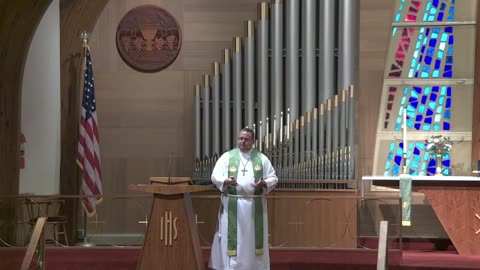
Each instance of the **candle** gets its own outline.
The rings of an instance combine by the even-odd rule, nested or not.
[[[290,127],[290,108],[288,108],[287,111],[287,126]],[[286,138],[288,142],[290,135],[289,137],[290,132],[290,128],[287,128]]]
[[[283,129],[284,131],[283,122],[283,112],[281,112],[280,116],[280,120],[279,135],[279,140],[281,144],[283,141]]]

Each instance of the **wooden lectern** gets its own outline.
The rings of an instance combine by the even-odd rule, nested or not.
[[[204,269],[204,264],[200,244],[195,215],[194,215],[190,193],[204,191],[213,189],[213,185],[191,185],[191,179],[187,177],[150,177],[151,184],[145,184],[129,185],[130,190],[145,192],[154,194],[154,198],[152,206],[143,248],[137,269],[189,269]]]

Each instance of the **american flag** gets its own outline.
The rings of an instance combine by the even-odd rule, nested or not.
[[[79,132],[78,152],[77,157],[77,163],[80,167],[82,174],[81,195],[102,195],[101,168],[100,157],[98,125],[96,110],[96,103],[94,91],[94,83],[91,57],[89,47],[85,46],[85,66],[84,83]],[[96,212],[96,204],[101,203],[102,197],[90,198],[83,198],[83,206],[88,216],[93,216]]]

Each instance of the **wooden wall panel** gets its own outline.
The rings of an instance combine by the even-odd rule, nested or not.
[[[87,0],[66,0],[60,2],[60,36],[61,44],[60,48],[61,82],[61,150],[60,173],[60,193],[68,195],[79,195],[79,189],[80,185],[79,176],[79,169],[75,162],[77,154],[79,111],[81,93],[82,63],[82,42],[80,38],[80,33],[84,31],[91,32],[97,20],[108,0],[91,1]],[[79,208],[78,201],[68,200],[66,204],[65,210],[68,215],[69,224],[67,228],[71,242],[75,242],[76,233],[78,224],[78,217],[77,212]]]
[[[356,93],[357,97],[357,112],[356,125],[358,148],[357,165],[357,181],[363,175],[371,175],[372,173],[375,143],[378,115],[384,75],[385,63],[387,48],[394,11],[394,1],[363,0],[359,2],[360,10],[359,56],[358,85]]]
[[[471,161],[474,162],[480,160],[480,106],[477,105],[480,103],[480,27],[476,27],[475,59],[474,78],[474,92],[473,103],[476,106],[473,106],[472,129],[472,144]],[[480,4],[477,3],[477,24],[480,19]],[[480,168],[476,169],[480,170]]]

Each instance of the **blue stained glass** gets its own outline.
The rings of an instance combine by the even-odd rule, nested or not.
[[[451,87],[447,87],[447,96],[449,96],[450,98],[452,91],[451,93],[452,89]]]
[[[433,0],[433,4],[436,8],[438,5],[439,1],[437,0]]]
[[[444,76],[443,74],[444,77],[452,78],[453,76],[453,75],[452,71],[447,71],[449,72],[444,72]]]
[[[430,131],[431,127],[429,124],[424,124],[423,126],[423,130],[426,131]]]
[[[422,27],[422,30],[426,30],[425,33],[425,34],[427,37],[430,33],[430,28],[426,28]]]
[[[451,6],[449,10],[449,14],[452,15],[454,15],[455,11],[455,7],[453,6]]]
[[[385,170],[389,170],[390,168],[390,163],[391,165],[390,161],[387,161],[386,163]]]
[[[422,113],[423,114],[425,110],[425,106],[424,105],[420,105],[418,109],[419,113]]]
[[[432,89],[433,92],[438,93],[440,88],[439,86],[433,86]]]
[[[437,59],[435,61],[435,69],[439,69],[441,65],[441,61]]]
[[[432,32],[436,34],[432,35],[432,38],[434,35],[435,38],[439,36],[438,35],[440,32],[440,28],[438,27],[434,27],[432,31]]]
[[[443,129],[446,130],[450,130],[450,124],[451,123],[445,122],[443,124]]]
[[[427,21],[428,14],[425,13],[423,17],[423,21]]]
[[[429,71],[430,73],[430,67],[429,66],[425,66],[423,69],[423,71],[428,73]]]
[[[417,123],[414,125],[414,126],[416,130],[419,130],[421,128],[421,124]]]
[[[414,159],[418,159],[418,156],[416,156],[420,154],[420,150],[419,149],[415,147],[413,150],[413,152],[414,156],[415,154]]]
[[[414,57],[412,60],[411,67],[414,68],[416,64],[416,60]]]
[[[392,176],[398,176],[399,168],[399,166],[395,165],[394,166],[392,169]]]
[[[421,93],[421,89],[417,88],[419,87],[415,87],[411,89],[413,90],[411,91],[410,92],[411,96],[418,98],[420,93]]]
[[[426,6],[426,10],[429,10],[431,8],[431,4],[433,3],[429,2],[428,2]]]
[[[400,18],[401,18],[401,14],[397,14],[395,18],[395,21],[398,22],[399,22]]]
[[[431,22],[432,22],[436,19],[435,18],[433,15],[429,15],[428,17],[428,21]]]
[[[400,125],[396,124],[395,127],[395,131],[399,131],[400,129]]]
[[[434,70],[432,74],[432,77],[437,78],[439,77],[439,70]]]
[[[438,97],[436,93],[432,93],[430,96],[430,100],[432,101],[436,101],[437,97]],[[435,106],[431,107],[433,106],[429,106],[433,109]]]
[[[432,118],[430,117],[426,117],[425,119],[425,123],[431,124],[432,122]]]
[[[397,29],[397,27],[394,27],[392,33],[392,37],[395,36]]]
[[[437,9],[435,8],[433,8],[430,10],[430,14],[436,14],[437,13]]]
[[[424,90],[424,94],[427,95],[429,94],[431,89],[430,86],[426,86]]]
[[[454,20],[453,16],[448,16],[447,18],[447,22],[448,21],[450,22]]]
[[[455,36],[451,35],[449,37],[448,43],[449,45],[453,45],[454,43],[454,37]]]
[[[436,113],[442,113],[443,109],[443,106],[438,106],[436,109]]]
[[[423,53],[422,55],[420,55],[419,59],[418,57],[418,62],[421,63],[423,58]]]
[[[448,54],[451,55],[452,55],[454,50],[453,51],[453,46],[450,46],[448,49]]]
[[[434,131],[440,131],[440,126],[438,124],[434,124],[433,127]]]
[[[419,115],[416,116],[415,121],[422,121],[423,117],[423,116],[419,114]]]
[[[390,152],[394,150],[395,146],[395,145],[396,144],[392,143],[391,142],[389,150]]]
[[[427,99],[427,96],[423,95],[425,96],[422,96],[421,101],[422,104],[426,104],[425,103]]]
[[[411,120],[407,120],[407,126],[408,128],[412,128],[413,127],[413,123],[415,123]]]
[[[403,143],[400,143],[398,148],[396,150],[396,155],[403,155]]]
[[[445,65],[445,71],[451,71],[452,67],[452,65]]]
[[[449,37],[448,34],[444,33],[443,33],[441,37],[441,41],[444,42],[446,42]]]
[[[414,70],[412,69],[410,69],[408,77],[410,78],[413,77]]]
[[[420,51],[422,54],[425,52],[425,47],[422,47]],[[422,57],[422,56],[421,55],[421,57]]]
[[[421,93],[422,92],[422,88],[417,86],[415,86],[411,89],[417,93]],[[408,87],[405,88],[408,89]]]
[[[423,143],[417,142],[416,145],[416,147],[420,149],[421,150],[423,150],[425,148],[425,144]]]
[[[447,26],[449,27],[445,27],[444,31],[447,33],[452,33],[453,31],[453,27],[451,26]]]
[[[438,14],[437,21],[442,21],[443,19],[444,14],[445,13],[441,12]]]
[[[418,163],[416,162],[412,162],[410,166],[414,168],[414,169],[418,169],[419,167]]]
[[[446,86],[442,86],[440,94],[442,95],[446,95],[447,91],[447,87]]]
[[[416,101],[417,99],[413,97],[410,97],[408,101],[409,101],[409,103]]]
[[[444,11],[446,7],[446,4],[445,3],[441,3],[440,8],[441,11]]]
[[[446,119],[450,119],[451,115],[450,110],[445,110],[444,114],[444,118]]]
[[[422,72],[421,74],[421,78],[428,78],[429,77],[429,73],[427,72]]]
[[[401,164],[401,160],[402,160],[401,156],[395,156],[394,160],[395,164],[400,165]]]
[[[426,56],[425,59],[425,63],[429,65],[431,64],[432,58],[431,56]]]
[[[412,110],[415,110],[417,108],[418,104],[418,102],[416,100],[418,99],[410,98],[411,99],[409,106]],[[410,116],[410,115],[414,116],[415,114],[414,112],[410,112],[410,113],[406,115]]]
[[[420,48],[421,46],[421,41],[417,41],[416,44],[416,49]]]
[[[427,55],[432,56],[434,56],[435,50],[434,48],[429,48],[427,51]]]
[[[451,107],[451,99],[447,99],[445,107],[447,108],[447,109]]]
[[[389,152],[388,157],[387,156],[388,160],[391,160],[392,156],[393,158],[393,153],[391,152]]]
[[[430,104],[431,105],[429,101],[429,110],[428,108],[426,115],[428,116],[432,116],[433,114],[433,112],[431,108],[430,107],[431,107]],[[432,104],[435,105],[435,103]]]
[[[444,54],[444,52],[440,50],[437,52],[437,54],[438,58],[442,59]]]
[[[449,64],[453,64],[453,56],[447,56],[446,59],[446,63]]]
[[[455,4],[456,0],[451,0],[451,3],[454,4]],[[401,1],[406,2],[404,0]]]
[[[445,97],[441,96],[440,96],[439,100],[439,104],[443,104],[445,100]]]

